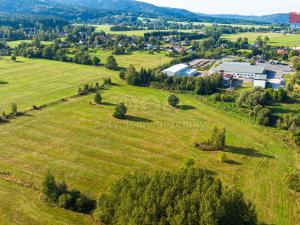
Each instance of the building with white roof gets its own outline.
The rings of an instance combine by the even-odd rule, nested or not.
[[[259,87],[266,88],[267,80],[267,75],[256,75],[253,81],[253,86],[255,87]]]
[[[197,70],[191,68],[190,69],[188,65],[184,64],[178,64],[176,65],[175,65],[162,71],[162,73],[167,75],[168,76],[196,76],[198,74]]]
[[[256,75],[265,75],[266,73],[266,66],[258,65],[251,65],[250,63],[232,62],[224,62],[224,63],[216,67],[213,71],[216,72],[222,72],[228,74],[230,74],[234,76],[234,78],[247,78],[254,79]]]

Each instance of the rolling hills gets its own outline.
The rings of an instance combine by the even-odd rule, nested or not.
[[[85,1],[73,0],[55,0],[51,1],[43,0],[0,0],[0,13],[10,13],[42,15],[48,15],[57,16],[65,19],[74,20],[83,20],[83,21],[95,19],[108,16],[119,15],[123,13],[129,15],[149,17],[157,17],[189,21],[206,22],[232,24],[236,23],[253,24],[288,23],[288,14],[278,14],[262,16],[221,15],[212,15],[201,13],[197,13],[182,9],[155,6],[155,5],[139,1],[131,0],[89,0]]]

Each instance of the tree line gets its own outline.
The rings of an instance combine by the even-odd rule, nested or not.
[[[132,65],[130,65],[125,72],[125,70],[120,71],[119,77],[125,80],[130,85],[147,87],[150,86],[157,88],[161,88],[169,90],[186,91],[190,91],[194,92],[199,95],[209,95],[218,92],[219,89],[223,87],[223,77],[217,73],[207,77],[193,77],[183,76],[185,77],[177,76],[168,76],[162,73],[158,70],[153,70],[149,69],[147,70],[143,68],[139,71]]]

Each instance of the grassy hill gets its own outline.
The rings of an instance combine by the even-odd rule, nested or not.
[[[58,179],[64,179],[70,187],[79,189],[97,199],[120,176],[127,172],[139,171],[147,173],[157,170],[165,169],[169,170],[183,167],[186,160],[192,157],[198,166],[211,171],[226,183],[240,188],[248,199],[256,203],[259,219],[269,224],[292,225],[299,224],[300,220],[296,205],[296,199],[286,186],[286,177],[298,164],[294,149],[283,144],[280,140],[279,135],[270,128],[263,128],[204,104],[192,95],[178,95],[181,101],[179,110],[171,108],[166,104],[169,92],[153,89],[128,86],[119,80],[117,72],[108,71],[102,68],[76,65],[51,61],[22,59],[18,67],[4,59],[0,65],[1,79],[13,81],[17,75],[28,79],[25,85],[21,86],[21,80],[8,89],[13,83],[0,85],[1,100],[17,99],[23,107],[76,93],[76,85],[81,82],[101,80],[102,77],[111,76],[117,85],[108,88],[102,92],[104,104],[99,106],[91,105],[92,95],[68,100],[63,103],[41,110],[34,111],[7,124],[0,125],[0,173],[0,223],[5,224],[91,224],[95,223],[90,217],[47,206],[41,200],[38,193],[32,187],[39,186],[45,173],[50,170]],[[218,162],[218,153],[203,152],[194,148],[194,143],[209,137],[211,129],[215,125],[227,127],[227,157],[232,160],[230,165]],[[127,120],[120,121],[113,118],[114,105],[123,101],[129,108]],[[11,70],[3,77],[3,72],[9,69]],[[27,186],[29,182],[33,186]]]
[[[79,86],[85,83],[100,81],[104,78],[115,76],[116,73],[106,69],[102,66],[98,67],[90,66],[78,65],[70,63],[62,63],[54,61],[36,59],[32,60],[24,58],[18,57],[19,62],[13,62],[7,57],[3,57],[0,61],[0,112],[4,111],[9,112],[11,103],[16,103],[20,110],[31,107],[33,105],[39,105],[43,104],[73,95]],[[121,66],[128,67],[130,63],[138,68],[145,67],[154,67],[162,63],[169,61],[171,59],[161,54],[160,55],[136,52],[130,55],[124,55],[116,56],[117,61]],[[101,52],[95,53],[102,58],[102,62],[105,62],[106,58],[111,52],[103,51]]]
[[[278,33],[254,33],[249,32],[245,33],[240,33],[227,35],[223,35],[223,38],[235,41],[240,37],[245,38],[243,37],[248,37],[249,41],[249,43],[253,44],[256,40],[257,37],[260,36],[264,37],[267,36],[270,38],[269,44],[273,46],[282,46],[295,47],[299,47],[300,45],[300,34],[286,34],[286,35]]]

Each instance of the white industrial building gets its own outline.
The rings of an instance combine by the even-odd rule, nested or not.
[[[199,74],[197,70],[195,69],[190,68],[188,65],[184,64],[178,64],[176,65],[175,65],[162,71],[162,73],[167,75],[168,76],[195,76]]]
[[[267,75],[256,75],[253,81],[253,86],[255,87],[259,87],[266,88],[267,80]]]
[[[216,72],[222,72],[228,74],[230,74],[234,76],[234,78],[242,78],[253,79],[258,75],[266,75],[266,66],[256,65],[251,65],[250,63],[232,62],[225,62],[220,65],[216,67],[213,71]]]

